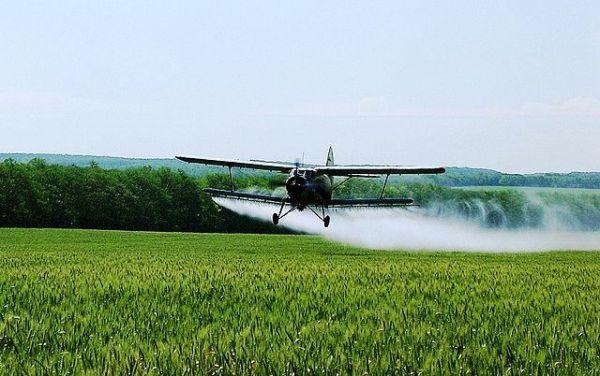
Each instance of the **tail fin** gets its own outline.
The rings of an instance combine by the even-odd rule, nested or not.
[[[334,164],[334,156],[333,149],[330,145],[329,149],[326,162],[326,166],[333,166]]]

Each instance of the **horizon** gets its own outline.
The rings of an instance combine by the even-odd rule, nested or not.
[[[38,153],[32,152],[4,152],[0,151],[0,157],[7,155],[36,156],[46,156],[77,157],[102,158],[112,158],[117,159],[149,161],[154,160],[178,161],[176,157],[175,156],[171,157],[132,157],[109,155],[79,154],[59,153],[46,153],[42,152]],[[565,172],[547,171],[538,171],[521,173],[504,171],[486,167],[468,166],[441,166],[447,168],[463,169],[486,170],[508,175],[524,175],[547,174],[569,174],[586,173],[595,174],[600,173],[600,171],[569,171]],[[275,159],[274,161],[285,163],[295,163],[292,161],[287,161],[283,160],[279,161]],[[361,165],[371,165],[366,162]],[[179,161],[180,162],[185,165],[187,163]],[[6,159],[4,157],[0,162]],[[321,163],[314,163],[318,165]],[[222,156],[216,156],[217,158]]]

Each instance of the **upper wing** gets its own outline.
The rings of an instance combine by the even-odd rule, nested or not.
[[[285,197],[280,197],[249,193],[208,188],[202,190],[214,197],[231,198],[249,201],[271,203],[281,204],[283,202],[288,203],[290,202],[289,198]]]
[[[188,163],[195,163],[200,164],[222,166],[232,168],[230,167],[235,167],[264,170],[288,173],[292,171],[296,166],[289,164],[267,162],[255,161],[244,161],[229,159],[222,159],[198,157],[186,157],[178,156],[175,158]]]
[[[445,172],[445,168],[441,167],[423,167],[401,166],[343,166],[320,166],[315,168],[316,172],[334,176],[349,176],[363,174],[371,175],[416,174],[441,174]]]
[[[389,207],[408,206],[413,204],[413,199],[409,198],[361,198],[359,199],[332,199],[329,204],[329,206],[336,207],[344,207],[348,208],[353,207]]]
[[[344,208],[361,207],[388,207],[409,206],[413,204],[413,199],[409,198],[362,198],[358,199],[332,199],[327,206],[334,207]],[[202,189],[213,197],[229,198],[247,201],[269,203],[279,204],[283,203],[290,204],[291,202],[290,197],[280,197],[258,194],[209,188]]]

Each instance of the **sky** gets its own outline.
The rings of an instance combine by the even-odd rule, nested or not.
[[[306,162],[324,163],[329,144],[335,148],[336,163],[464,166],[491,168],[507,172],[600,171],[600,1],[454,1],[442,2],[364,1],[271,1],[210,2],[188,1],[88,1],[16,1],[4,3],[0,15],[0,152],[27,152],[147,157],[189,155],[293,161],[304,156]]]

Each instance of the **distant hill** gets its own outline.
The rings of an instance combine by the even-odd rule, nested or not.
[[[478,169],[462,167],[452,167],[447,169],[446,174],[434,176],[427,176],[426,179],[433,183],[446,186],[504,186],[527,187],[545,187],[568,188],[581,188],[600,189],[600,172],[546,173],[520,174],[509,174],[487,169]]]
[[[193,176],[198,176],[212,172],[221,172],[220,168],[216,167],[188,164],[175,159],[149,159],[83,155],[53,154],[14,153],[13,153],[0,153],[0,161],[8,159],[12,159],[19,163],[26,163],[34,159],[43,159],[49,164],[57,164],[55,165],[86,167],[93,163],[104,169],[123,169],[143,167],[148,166],[154,168],[166,167],[175,170],[181,170]]]
[[[421,183],[429,183],[453,187],[477,186],[553,187],[560,188],[579,188],[600,189],[600,172],[546,173],[522,174],[507,174],[488,169],[461,167],[449,167],[446,174],[441,175],[417,176],[405,176],[394,178],[394,181]],[[223,172],[222,168],[217,167],[196,165],[184,163],[175,159],[144,159],[100,156],[78,155],[47,154],[9,153],[0,153],[0,161],[10,158],[20,163],[26,163],[35,158],[44,159],[47,163],[67,166],[72,165],[83,167],[88,166],[92,163],[96,163],[99,167],[107,169],[124,169],[148,166],[154,168],[164,167],[175,170],[181,170],[192,176],[199,176],[209,173]]]

